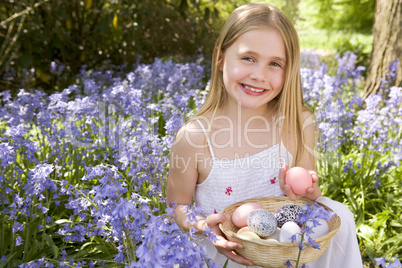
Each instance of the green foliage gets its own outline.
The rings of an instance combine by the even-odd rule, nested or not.
[[[367,51],[366,45],[358,41],[357,39],[355,43],[354,41],[349,38],[340,38],[342,37],[338,38],[337,47],[336,51],[341,55],[339,56],[343,56],[345,52],[349,51],[353,51],[354,54],[357,55],[356,64],[358,66],[363,66],[367,69],[362,73],[365,78],[367,71],[369,67],[369,63],[371,55],[371,49]]]
[[[358,237],[360,242],[360,248],[363,257],[368,256],[374,263],[374,258],[381,256],[392,258],[402,252],[402,180],[402,165],[391,165],[391,151],[383,153],[368,149],[371,140],[363,147],[357,146],[351,142],[345,142],[340,149],[329,154],[325,157],[319,159],[317,168],[321,178],[321,187],[323,195],[347,205],[355,216]],[[389,130],[388,135],[390,139],[400,140],[402,134]],[[351,135],[359,135],[359,133],[346,133],[345,140],[350,140]]]
[[[198,54],[204,54],[205,58],[210,58],[218,31],[225,19],[234,8],[247,2],[243,0],[216,1],[206,0],[141,0],[137,1],[119,0],[114,1],[74,0],[70,1],[52,0],[24,0],[22,1],[5,1],[0,8],[0,89],[33,88],[38,88],[50,92],[63,89],[67,86],[76,82],[76,76],[84,64],[88,70],[106,65],[111,66],[121,66],[129,68],[141,57],[143,62],[152,62],[154,58],[172,58],[181,59]],[[350,47],[345,40],[337,46],[338,38],[329,40],[335,31],[349,31],[370,32],[372,26],[375,0],[352,0],[348,1],[330,0],[323,1],[311,0],[273,0],[269,3],[283,10],[300,29],[322,28],[331,31],[325,41],[320,34],[320,42],[312,41],[326,48],[338,47],[347,44],[350,51]],[[364,54],[360,60],[365,63],[368,56],[366,47]],[[59,67],[55,70],[50,69],[53,61]],[[311,36],[311,30],[306,35]],[[361,49],[355,46],[351,49]],[[359,56],[359,51],[353,50]]]
[[[402,227],[401,223],[402,213],[402,183],[400,179],[402,173],[401,168],[394,167],[385,173],[380,173],[377,167],[378,163],[385,162],[388,156],[369,151],[361,152],[357,150],[353,150],[348,153],[341,154],[337,163],[330,163],[330,161],[324,161],[320,162],[319,171],[323,176],[322,183],[323,194],[330,197],[335,200],[347,204],[355,216],[358,235],[363,256],[368,255],[372,261],[375,257],[382,256],[386,256],[392,259],[394,253],[402,251]],[[375,187],[377,179],[381,181],[381,187]],[[345,166],[353,165],[344,173]]]
[[[191,55],[204,54],[208,59],[212,52],[218,29],[223,20],[221,12],[226,15],[240,3],[233,0],[224,2],[204,0],[150,0],[130,1],[126,0],[108,1],[78,0],[64,1],[58,0],[26,1],[6,1],[0,8],[0,43],[3,44],[0,53],[0,89],[20,88],[21,84],[26,88],[41,88],[48,91],[59,90],[75,82],[75,78],[84,64],[89,69],[105,65],[126,66],[130,69],[140,56],[143,62],[152,62],[154,58],[181,58]],[[65,66],[56,70],[50,70],[53,61],[59,66]]]
[[[306,25],[312,26],[319,29],[324,29],[334,31],[365,32],[371,32],[374,17],[375,5],[375,0],[350,0],[346,1],[340,0],[301,0],[299,6],[301,19],[304,23]]]

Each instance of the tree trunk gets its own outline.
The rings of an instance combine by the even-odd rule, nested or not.
[[[364,92],[364,97],[367,97],[369,94],[376,93],[380,90],[381,78],[385,78],[390,64],[398,58],[399,59],[398,68],[395,84],[397,86],[402,86],[402,6],[402,0],[377,0],[374,19],[373,34],[373,49],[371,57],[371,61],[368,72]]]

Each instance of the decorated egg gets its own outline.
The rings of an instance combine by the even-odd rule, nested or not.
[[[246,203],[242,205],[241,205],[233,212],[232,217],[232,221],[237,227],[241,228],[245,226],[247,226],[247,218],[250,213],[254,210],[257,209],[261,209],[261,207],[259,204],[255,203]]]
[[[312,185],[312,179],[310,173],[305,169],[301,167],[293,167],[287,171],[285,181],[286,179],[286,184],[287,184],[291,187],[293,192],[297,194],[303,194],[307,193],[307,191]]]
[[[277,228],[277,222],[274,215],[270,212],[268,210],[262,209],[257,209],[252,211],[249,215],[247,219],[247,224],[251,231],[252,231],[259,235],[260,237],[265,238],[269,236],[275,232]]]
[[[279,237],[279,242],[292,242],[292,236],[295,235],[296,235],[296,240],[294,241],[300,241],[301,235],[300,236],[301,230],[301,229],[297,223],[291,221],[285,223],[280,230]]]
[[[307,221],[306,226],[311,228],[312,229],[312,233],[310,234],[308,234],[308,236],[315,240],[316,239],[329,233],[329,227],[327,223],[324,219],[315,219],[317,220],[319,224],[318,223],[315,227],[313,221],[310,221],[312,220]]]
[[[299,205],[289,204],[291,205],[286,205],[280,208],[276,211],[274,215],[278,223],[278,227],[280,228],[287,222],[291,221],[297,223],[298,223],[298,215],[302,213],[302,209]]]

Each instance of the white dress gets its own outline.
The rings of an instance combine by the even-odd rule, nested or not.
[[[287,151],[283,143],[275,145],[256,154],[247,157],[231,160],[220,160],[215,158],[211,144],[207,136],[208,145],[213,161],[213,165],[211,170],[205,181],[197,185],[195,191],[195,202],[202,210],[201,214],[205,217],[213,213],[217,213],[226,207],[234,203],[247,199],[265,196],[285,196],[280,188],[278,180],[279,170],[283,164],[287,163],[291,168],[292,156]],[[321,197],[316,200],[326,205],[335,211],[341,217],[341,227],[335,235],[327,249],[318,259],[307,265],[311,268],[359,268],[363,267],[359,248],[356,235],[356,229],[353,215],[345,205],[325,197]],[[200,236],[200,239],[207,249],[207,256],[222,267],[228,258],[218,252],[212,243]],[[229,260],[228,268],[241,268],[245,266],[236,263]],[[197,120],[205,134],[206,132],[201,122]]]

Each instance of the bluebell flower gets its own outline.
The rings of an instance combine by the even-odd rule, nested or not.
[[[19,235],[17,235],[15,241],[15,246],[18,246],[22,244],[23,240]]]
[[[375,182],[374,181],[373,185],[376,190],[377,188],[381,187],[382,183],[380,178],[377,178]]]
[[[212,231],[209,226],[206,226],[206,227],[203,232],[204,236],[205,234],[207,238],[210,242],[215,243],[217,242],[217,238],[215,232]]]
[[[377,258],[374,258],[375,262],[376,260],[376,265],[380,266],[381,267],[386,267],[386,262],[385,257],[381,257]]]
[[[185,210],[187,216],[186,221],[187,222],[191,223],[192,222],[196,222],[198,221],[197,216],[201,214],[201,209],[198,205],[194,204],[195,205],[187,205],[182,208]]]
[[[402,267],[402,264],[400,260],[399,260],[396,256],[393,264],[395,268],[399,268]]]
[[[2,101],[5,103],[9,102],[11,98],[10,90],[5,90],[1,92],[0,91],[0,96],[2,96]]]
[[[198,233],[198,229],[195,228],[191,226],[189,232],[190,236],[195,239],[196,238],[198,237],[195,235],[197,231]]]
[[[15,162],[14,149],[7,143],[1,142],[0,145],[0,166],[3,168],[5,168],[9,166]]]
[[[288,261],[287,260],[285,264],[287,268],[293,267],[293,266],[289,260]]]
[[[323,207],[314,202],[308,203],[302,208],[302,213],[298,217],[298,222],[303,226],[302,230],[300,234],[293,235],[291,238],[292,243],[298,242],[299,251],[302,251],[306,246],[310,246],[316,249],[321,249],[320,244],[315,242],[315,240],[311,238],[310,234],[314,232],[314,227],[320,225],[318,219],[323,219],[329,221],[335,214],[334,212],[327,210]],[[307,222],[313,222],[311,227],[307,225]],[[305,240],[307,237],[307,243]]]
[[[22,224],[17,221],[15,221],[14,225],[12,227],[13,233],[15,233],[19,231],[24,231],[24,228]]]
[[[395,61],[391,62],[388,68],[388,71],[386,75],[380,79],[381,83],[380,88],[385,89],[392,85],[393,81],[396,79],[398,67],[399,60],[398,57]]]
[[[213,260],[209,259],[207,259],[208,264],[210,268],[220,268],[223,267],[213,262]]]

